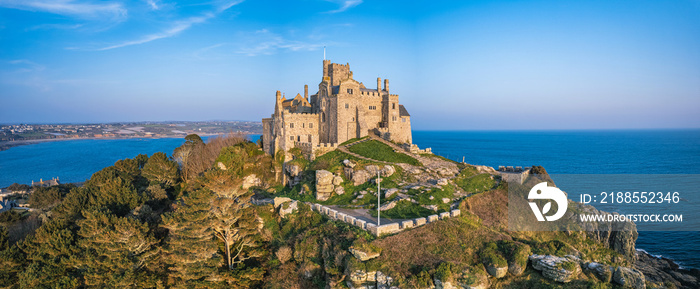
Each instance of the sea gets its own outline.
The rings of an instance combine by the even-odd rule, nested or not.
[[[421,148],[431,147],[434,153],[458,161],[494,167],[542,165],[560,186],[555,175],[596,174],[680,174],[687,175],[700,174],[700,129],[679,130],[587,130],[565,131],[413,131],[413,142]],[[26,183],[59,177],[61,183],[83,182],[96,172],[120,159],[134,157],[139,154],[152,154],[160,151],[171,155],[173,150],[184,142],[184,138],[128,139],[52,141],[14,147],[0,152],[0,187],[5,187],[13,183]],[[646,251],[651,254],[672,259],[685,268],[700,268],[700,231],[640,231],[637,241],[637,249]],[[260,135],[250,135],[250,139],[255,142]]]

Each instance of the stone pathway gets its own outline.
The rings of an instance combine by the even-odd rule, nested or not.
[[[360,208],[361,209],[343,208],[337,205],[328,205],[327,207],[331,208],[337,211],[367,222],[368,223],[377,224],[377,218],[369,214],[368,209]],[[395,223],[400,223],[406,220],[411,220],[409,219],[396,219],[384,218],[382,217],[380,221],[382,225],[386,224]]]

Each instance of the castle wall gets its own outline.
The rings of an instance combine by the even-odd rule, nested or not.
[[[262,118],[263,130],[262,136],[263,142],[263,151],[271,155],[274,155],[275,151],[274,143],[273,124],[273,119],[271,118],[264,118],[263,120]]]
[[[309,113],[295,113],[283,112],[284,127],[284,131],[283,133],[286,145],[285,150],[288,150],[294,147],[297,142],[306,142],[316,146],[319,142],[319,130],[318,115]]]
[[[412,143],[412,137],[410,117],[405,116],[400,118],[399,122],[398,127],[395,131],[391,136],[391,140],[398,143]]]

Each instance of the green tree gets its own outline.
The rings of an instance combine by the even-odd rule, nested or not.
[[[36,189],[33,193],[30,194],[28,202],[32,208],[41,209],[49,209],[61,202],[63,196],[57,187],[44,187]]]
[[[157,283],[156,275],[148,269],[154,263],[160,250],[157,246],[158,241],[152,236],[147,225],[135,219],[127,217],[120,217],[101,211],[83,211],[84,219],[77,222],[80,227],[78,245],[80,249],[80,255],[75,262],[82,272],[87,286],[94,287],[125,288],[150,288],[155,287]]]
[[[9,248],[9,236],[7,228],[4,226],[0,226],[0,251],[3,251]]]
[[[177,288],[185,288],[213,286],[220,279],[217,275],[217,269],[221,261],[216,244],[213,239],[213,233],[211,226],[210,203],[213,195],[207,190],[197,190],[182,197],[177,203],[175,211],[164,214],[163,219],[163,227],[170,231],[165,241],[165,260],[168,265],[169,275]]]
[[[23,244],[23,250],[26,254],[27,261],[29,261],[29,265],[18,277],[20,288],[76,288],[80,286],[81,280],[80,275],[71,261],[80,249],[75,246],[76,235],[68,228],[68,224],[64,221],[58,220],[52,220],[42,225],[33,236],[29,236]]]
[[[157,152],[151,156],[144,166],[142,170],[141,174],[152,183],[156,182],[168,186],[172,186],[176,184],[178,177],[178,167],[177,163],[168,159],[165,153]]]
[[[243,179],[231,176],[231,171],[211,170],[206,175],[205,187],[214,192],[214,197],[211,202],[212,228],[217,239],[223,244],[225,264],[229,271],[223,274],[225,281],[231,286],[242,286],[239,288],[249,288],[250,282],[262,280],[263,271],[258,268],[246,268],[244,261],[264,255],[259,246],[258,223],[255,211],[251,206],[250,200],[252,196],[252,192],[242,189],[241,184]]]
[[[189,180],[191,176],[192,171],[191,166],[192,157],[194,153],[202,150],[205,144],[201,138],[196,134],[190,134],[185,137],[185,143],[179,147],[174,150],[173,155],[173,159],[178,162],[181,167],[182,176],[183,180]]]

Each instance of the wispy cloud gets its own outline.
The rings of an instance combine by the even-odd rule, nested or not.
[[[23,73],[34,72],[43,71],[46,67],[35,62],[25,59],[17,59],[15,60],[11,60],[7,62],[17,69],[12,72],[19,73]]]
[[[201,16],[190,17],[183,20],[174,21],[164,30],[160,32],[146,35],[136,40],[131,40],[116,44],[96,49],[99,51],[109,50],[123,47],[147,43],[155,40],[172,37],[188,29],[196,24],[203,23],[230,8],[242,2],[242,1],[219,1],[215,6],[213,11],[203,13]]]
[[[151,8],[151,9],[155,10],[159,10],[160,9],[159,5],[158,5],[160,1],[156,0],[146,0],[146,2]]]
[[[335,3],[341,6],[337,9],[335,10],[328,11],[325,13],[336,13],[343,12],[353,7],[357,6],[363,2],[362,0],[327,0],[327,1]]]
[[[83,24],[40,24],[42,25],[37,25],[26,29],[27,31],[36,30],[55,29],[68,30],[77,29],[83,27]]]
[[[0,7],[38,12],[43,12],[61,15],[72,16],[83,18],[100,19],[107,18],[114,21],[121,21],[127,18],[127,9],[123,7],[121,3],[113,2],[101,2],[95,3],[82,1],[64,0],[0,0]]]
[[[142,44],[156,40],[170,37],[174,36],[185,30],[189,29],[193,25],[198,23],[202,23],[215,16],[210,12],[209,14],[199,17],[192,17],[187,19],[183,21],[179,21],[175,23],[168,29],[158,33],[147,35],[139,39],[135,40],[128,41],[113,45],[97,49],[98,51],[108,50],[134,45]]]
[[[291,51],[310,51],[317,50],[325,44],[319,43],[314,43],[298,40],[294,40],[288,39],[278,34],[270,32],[266,28],[255,32],[247,37],[243,37],[244,44],[238,46],[234,51],[236,53],[250,56],[274,54],[284,50]]]

